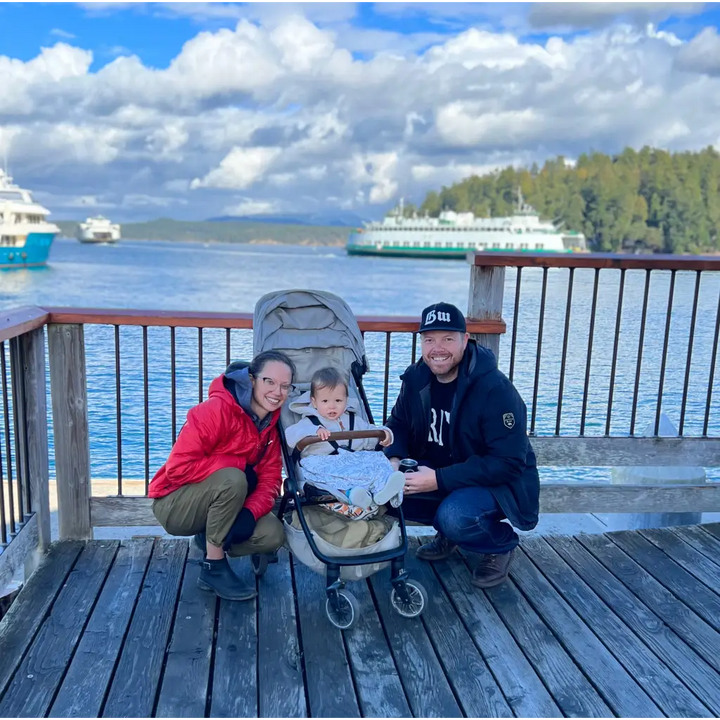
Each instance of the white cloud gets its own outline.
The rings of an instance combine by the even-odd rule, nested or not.
[[[223,211],[224,215],[234,216],[238,217],[268,214],[273,213],[278,211],[278,207],[277,203],[270,201],[258,201],[246,199],[239,203],[225,207]]]
[[[532,27],[540,29],[563,27],[575,29],[604,27],[618,18],[627,18],[639,23],[644,23],[649,21],[660,22],[674,15],[695,15],[704,9],[705,3],[680,2],[538,2],[530,5],[529,22]]]
[[[455,102],[440,108],[437,113],[436,124],[440,136],[451,146],[481,146],[490,147],[501,144],[515,143],[520,144],[530,136],[542,134],[544,122],[543,118],[532,108],[526,108],[521,110],[489,111],[476,104],[459,102]]]
[[[351,159],[351,171],[355,179],[362,185],[370,185],[368,200],[370,204],[382,204],[392,199],[397,193],[399,186],[395,178],[397,170],[399,157],[396,152],[363,155],[357,154]]]
[[[0,76],[7,79],[0,100],[0,154],[6,146],[18,181],[51,189],[47,207],[70,211],[74,198],[92,196],[121,208],[131,217],[151,217],[162,210],[193,218],[227,214],[228,206],[245,214],[270,204],[275,212],[315,212],[329,207],[376,215],[401,195],[419,202],[428,190],[508,164],[541,163],[548,155],[576,156],[591,149],[614,153],[627,145],[659,144],[670,149],[691,149],[719,142],[720,130],[720,40],[714,27],[705,29],[688,42],[646,23],[656,10],[645,12],[643,23],[613,24],[605,30],[535,43],[510,30],[494,31],[478,19],[476,28],[453,30],[449,23],[442,32],[392,45],[393,30],[358,37],[354,47],[371,48],[363,59],[351,56],[350,9],[204,5],[193,8],[139,7],[131,12],[185,14],[196,20],[214,13],[240,18],[233,28],[198,31],[163,69],[151,68],[136,56],[119,57],[95,71],[92,51],[60,42],[27,61],[0,56]],[[406,8],[397,12],[478,17],[499,9],[497,7]],[[336,18],[312,22],[298,13]],[[229,191],[240,191],[243,197],[228,200]],[[433,46],[416,54],[425,40]],[[626,7],[624,15],[642,13]]]
[[[64,39],[73,39],[77,36],[60,28],[54,28],[50,30],[50,34],[56,37],[60,37]]]
[[[249,187],[262,177],[282,150],[276,147],[240,148],[236,147],[223,159],[218,167],[212,170],[203,179],[197,178],[191,182],[191,189],[203,188],[244,189]]]
[[[677,67],[682,70],[693,72],[706,73],[710,75],[720,75],[720,37],[715,27],[706,27],[686,45],[679,50],[677,57]]]

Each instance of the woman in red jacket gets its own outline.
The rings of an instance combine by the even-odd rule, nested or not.
[[[192,536],[206,551],[198,583],[200,588],[215,592],[218,597],[229,600],[246,600],[256,596],[255,590],[244,585],[231,569],[226,557],[273,552],[283,544],[284,536],[282,524],[271,511],[280,492],[282,461],[277,425],[282,405],[288,397],[295,369],[291,360],[280,351],[268,351],[258,354],[251,363],[236,362],[211,383],[208,399],[192,408],[166,463],[156,473],[149,486],[149,497],[154,498],[153,513],[169,535]]]

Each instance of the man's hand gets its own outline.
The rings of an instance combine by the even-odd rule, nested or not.
[[[409,495],[434,491],[438,489],[436,474],[434,470],[426,466],[419,466],[417,471],[405,474],[405,481],[404,492]]]
[[[320,426],[322,427],[318,427],[316,435],[322,439],[320,440],[327,441],[331,433],[327,428]]]
[[[389,458],[389,460],[392,466],[394,471],[396,471],[399,469],[399,465],[401,460],[401,458],[397,457],[391,457],[393,458]]]
[[[388,447],[391,443],[392,441],[392,437],[391,433],[387,430],[384,430],[384,438],[380,443],[380,445],[384,447]]]

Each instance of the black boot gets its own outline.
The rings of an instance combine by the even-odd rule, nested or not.
[[[204,559],[201,565],[201,571],[197,583],[200,589],[213,592],[222,599],[233,601],[249,600],[257,596],[255,589],[244,584],[232,570],[226,557],[219,560],[212,560]]]
[[[196,546],[202,553],[204,558],[206,555],[206,532],[202,532],[194,535],[193,539]]]
[[[445,536],[438,532],[433,540],[429,543],[420,546],[416,552],[416,557],[422,560],[429,561],[438,561],[446,559],[457,549],[457,545],[446,538]]]

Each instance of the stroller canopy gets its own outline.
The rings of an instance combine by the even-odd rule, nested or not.
[[[355,361],[364,371],[368,369],[363,340],[356,319],[345,301],[330,292],[296,289],[269,293],[259,299],[254,309],[254,354],[271,349],[280,350],[287,353],[297,365],[297,382],[308,383],[313,372],[324,365],[332,365],[347,374]]]

